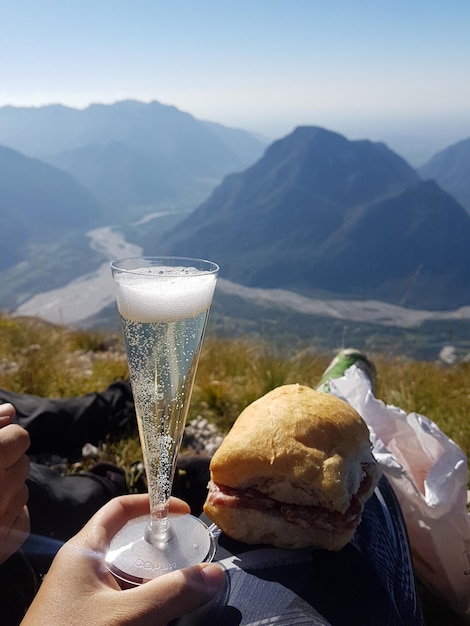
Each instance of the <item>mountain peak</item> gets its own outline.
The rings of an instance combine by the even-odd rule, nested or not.
[[[288,136],[275,142],[266,150],[265,155],[245,174],[250,186],[257,186],[260,191],[265,186],[281,188],[294,187],[324,198],[338,206],[351,206],[396,192],[408,185],[419,180],[419,176],[404,160],[389,149],[382,143],[376,143],[366,140],[351,141],[338,133],[319,127],[302,126],[297,128]]]

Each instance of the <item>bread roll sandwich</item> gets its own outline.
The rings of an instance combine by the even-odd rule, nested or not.
[[[240,415],[211,461],[209,489],[204,509],[209,518],[226,534],[236,540],[251,544],[263,543],[285,548],[298,548],[312,546],[338,551],[350,541],[360,521],[365,502],[371,495],[379,477],[378,465],[372,456],[368,428],[358,413],[348,404],[332,395],[316,391],[308,387],[295,384],[276,388],[247,407]]]

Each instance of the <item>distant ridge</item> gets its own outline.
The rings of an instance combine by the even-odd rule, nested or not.
[[[264,151],[265,145],[260,139],[245,131],[198,120],[190,114],[155,101],[149,103],[127,100],[108,105],[94,104],[82,110],[56,105],[33,108],[0,107],[0,143],[31,157],[38,158],[71,174],[97,197],[104,208],[103,224],[117,218],[129,222],[164,204],[166,208],[193,208],[202,201],[226,174],[244,169],[256,161]]]
[[[3,226],[0,230],[0,269],[5,269],[24,259],[27,254],[28,247],[55,241],[66,233],[86,228],[100,220],[101,207],[89,191],[69,174],[37,159],[27,157],[12,149],[0,145],[0,212]]]
[[[444,189],[456,198],[470,214],[470,137],[452,145],[440,151],[421,167],[419,168],[419,172],[422,177],[428,179],[433,179]]]
[[[415,170],[383,144],[366,141],[350,141],[338,134],[318,127],[299,127],[291,135],[272,144],[257,163],[243,172],[227,176],[211,196],[158,244],[168,253],[211,257],[220,263],[223,277],[247,286],[284,288],[308,295],[319,291],[357,298],[373,298],[407,306],[450,309],[470,303],[470,253],[465,241],[470,241],[470,218],[456,200],[433,183],[421,181]]]

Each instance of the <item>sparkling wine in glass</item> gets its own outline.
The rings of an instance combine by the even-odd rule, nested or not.
[[[214,540],[205,523],[191,515],[169,515],[169,501],[178,452],[181,444],[194,380],[219,268],[214,262],[196,259],[173,257],[136,257],[112,261],[111,267],[126,349],[140,437],[150,496],[150,515],[130,520],[112,539],[106,559],[107,566],[113,574],[127,584],[139,584],[172,570],[211,560],[215,550]]]

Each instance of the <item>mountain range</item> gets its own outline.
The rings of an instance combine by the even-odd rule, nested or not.
[[[159,242],[158,247],[167,253],[209,257],[217,260],[223,268],[223,276],[235,282],[250,286],[288,289],[307,295],[318,293],[339,293],[358,300],[372,298],[413,307],[454,308],[470,302],[470,216],[456,200],[432,181],[422,181],[416,171],[383,144],[366,141],[350,141],[336,133],[317,127],[300,127],[287,137],[273,143],[258,162],[243,172],[228,176],[208,199]]]
[[[87,231],[101,225],[119,227],[128,241],[142,247],[145,254],[171,254],[201,256],[219,262],[222,277],[248,287],[281,288],[311,297],[333,296],[366,301],[371,299],[418,308],[451,309],[470,304],[470,216],[452,190],[458,181],[461,187],[465,176],[448,177],[449,184],[439,184],[446,170],[465,169],[464,151],[434,159],[417,171],[384,144],[365,140],[352,141],[333,131],[317,127],[298,127],[293,133],[269,145],[249,132],[200,121],[188,114],[155,102],[148,104],[128,101],[110,105],[93,105],[81,111],[57,105],[35,109],[0,108],[0,209],[3,227],[0,242],[0,278],[2,282],[2,308],[15,308],[33,295],[63,285],[99,266],[105,259],[97,248],[90,249]],[[152,216],[168,212],[166,221]]]
[[[140,218],[151,210],[187,208],[194,208],[227,173],[243,169],[260,157],[267,143],[245,131],[198,120],[191,115],[173,107],[154,102],[148,104],[130,100],[108,105],[94,104],[82,110],[56,105],[34,108],[0,107],[0,144],[59,168],[72,176],[92,193],[102,208],[102,224],[118,221],[126,222]]]

